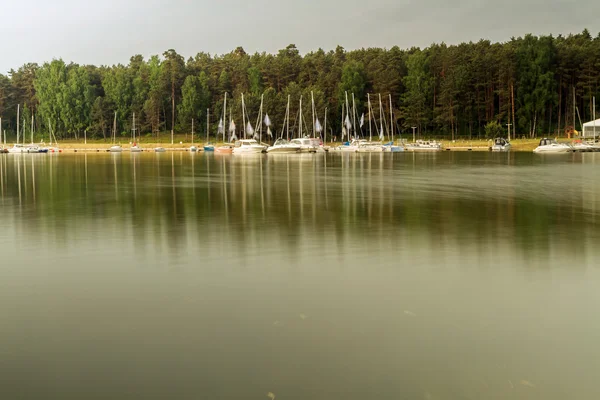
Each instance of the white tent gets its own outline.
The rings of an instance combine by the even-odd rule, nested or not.
[[[600,137],[600,119],[597,119],[594,121],[587,122],[583,124],[583,128],[582,137],[585,138],[591,138]]]

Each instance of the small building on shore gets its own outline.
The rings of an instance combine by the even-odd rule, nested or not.
[[[600,137],[600,119],[597,119],[594,121],[587,122],[583,124],[582,138],[587,138],[585,139]]]

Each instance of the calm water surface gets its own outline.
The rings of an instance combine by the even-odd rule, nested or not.
[[[357,154],[278,155],[241,157],[182,153],[144,154],[1,155],[0,162],[2,224],[0,231],[0,399],[266,399],[269,392],[282,399],[600,399],[600,229],[600,154],[538,155],[521,153]]]

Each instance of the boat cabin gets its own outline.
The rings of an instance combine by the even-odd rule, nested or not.
[[[254,139],[243,139],[236,141],[235,146],[236,147],[243,147],[250,146],[259,145],[257,141]]]
[[[556,140],[547,138],[540,139],[539,146],[543,146],[555,144],[557,143]]]
[[[504,146],[508,144],[508,141],[506,139],[502,138],[496,138],[494,141],[494,145],[499,146]]]

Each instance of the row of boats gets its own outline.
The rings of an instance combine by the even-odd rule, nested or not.
[[[395,144],[391,142],[386,143],[369,141],[365,139],[356,139],[338,146],[333,147],[324,145],[320,138],[305,137],[288,140],[281,138],[277,139],[271,146],[255,139],[244,139],[238,140],[234,143],[226,143],[221,146],[215,146],[209,143],[203,146],[202,150],[206,152],[214,152],[224,154],[278,153],[276,154],[312,153],[329,151],[352,152],[392,152],[415,151],[442,151],[442,143],[435,141],[418,141],[401,145]],[[123,147],[119,145],[115,145],[109,148],[108,152],[118,153],[123,151]],[[144,150],[140,146],[134,143],[129,150],[132,152],[141,152]],[[200,151],[199,147],[192,145],[188,150],[192,152]],[[164,152],[167,150],[162,147],[156,147],[153,152]]]
[[[62,151],[57,147],[49,146],[51,147],[41,146],[34,144],[24,144],[18,143],[14,144],[12,148],[1,148],[0,152],[20,154],[25,153],[53,153]]]

